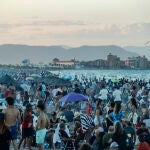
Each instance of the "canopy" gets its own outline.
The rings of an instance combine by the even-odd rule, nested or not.
[[[84,94],[74,93],[69,93],[69,94],[65,96],[60,99],[60,102],[74,102],[79,101],[88,100],[88,97],[83,95]]]

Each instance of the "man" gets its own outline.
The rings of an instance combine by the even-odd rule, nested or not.
[[[117,103],[121,103],[122,101],[122,97],[121,99],[122,95],[121,90],[120,91],[119,86],[116,86],[114,92],[113,91],[114,102]]]
[[[38,102],[37,107],[37,111],[39,114],[38,121],[37,119],[36,131],[37,129],[36,134],[36,142],[39,150],[44,150],[43,146],[46,134],[46,128],[48,128],[50,123],[49,122],[48,116],[44,113],[45,106],[42,100],[41,100],[39,101]]]
[[[108,91],[103,84],[101,91],[100,89],[100,91],[99,96],[100,94],[99,98],[103,100],[105,104],[108,102]]]
[[[130,121],[124,119],[123,122],[124,127],[125,125],[124,130],[124,131],[126,135],[127,139],[126,138],[127,146],[127,150],[133,150],[134,148],[135,143],[136,139],[136,134],[134,129],[131,125]]]
[[[111,145],[109,144],[113,141],[111,141],[114,130],[114,126],[109,126],[108,131],[108,133],[105,133],[104,137],[103,135],[103,144],[104,148],[107,148]]]
[[[74,92],[77,93],[81,93],[80,88],[79,90],[78,84],[75,84],[75,88]]]
[[[6,124],[9,126],[11,134],[11,139],[13,143],[14,149],[15,150],[17,150],[18,149],[17,144],[17,128],[19,132],[21,120],[20,113],[18,109],[14,108],[14,99],[11,97],[7,97],[6,100],[8,104],[8,107],[2,111],[5,113],[6,119]]]
[[[74,114],[72,110],[71,112],[71,106],[68,106],[68,108],[65,112],[64,110],[64,114],[68,122],[73,122]]]
[[[26,108],[23,115],[22,130],[22,139],[21,139],[19,144],[18,149],[20,149],[21,144],[23,141],[24,139],[26,144],[27,142],[27,146],[30,150],[31,148],[31,144],[33,133],[33,117],[31,111],[32,113],[32,106],[29,102],[26,106]],[[25,143],[24,146],[25,148]]]

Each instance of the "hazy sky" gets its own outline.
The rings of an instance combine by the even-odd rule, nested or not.
[[[91,45],[98,45],[115,44],[123,46],[126,45],[139,45],[143,46],[145,42],[150,41],[150,0],[0,0],[0,44],[10,43],[13,44],[19,44],[42,45],[66,45],[70,46]]]

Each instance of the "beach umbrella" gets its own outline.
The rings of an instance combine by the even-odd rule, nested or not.
[[[88,97],[87,97],[82,94],[71,92],[73,93],[69,93],[69,94],[65,96],[60,99],[60,102],[74,102],[79,101],[88,100]]]
[[[64,79],[71,80],[74,78],[70,75],[66,75],[64,78]]]
[[[68,80],[72,80],[73,79],[72,75],[66,74],[62,75],[61,74],[60,78]]]
[[[27,77],[26,80],[30,80],[33,81],[35,79],[32,77]]]
[[[39,78],[42,76],[38,74],[31,74],[30,76],[32,77]]]
[[[30,90],[30,86],[26,84],[22,84],[20,85],[24,90],[25,91],[29,91]]]
[[[121,81],[118,79],[116,79],[111,82],[115,83],[119,83]]]

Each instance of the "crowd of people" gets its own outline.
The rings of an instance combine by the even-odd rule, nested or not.
[[[93,150],[150,150],[150,131],[149,133],[150,121],[149,107],[150,101],[150,81],[148,82],[144,80],[129,80],[124,78],[113,81],[111,79],[107,80],[103,78],[100,80],[96,78],[88,79],[84,76],[79,80],[77,76],[72,82],[72,86],[57,86],[59,85],[52,86],[43,82],[39,83],[33,82],[27,82],[30,86],[29,90],[25,89],[18,89],[14,86],[3,83],[0,84],[0,98],[6,100],[6,108],[0,101],[0,107],[1,111],[0,116],[0,148],[7,150],[10,150],[10,143],[12,140],[14,150],[18,150],[22,147],[28,149],[37,149],[42,150],[45,148],[57,149],[61,148],[66,149]],[[72,92],[82,94],[88,97],[86,101],[66,102],[60,102],[60,98]],[[23,107],[18,108],[19,104]]]

